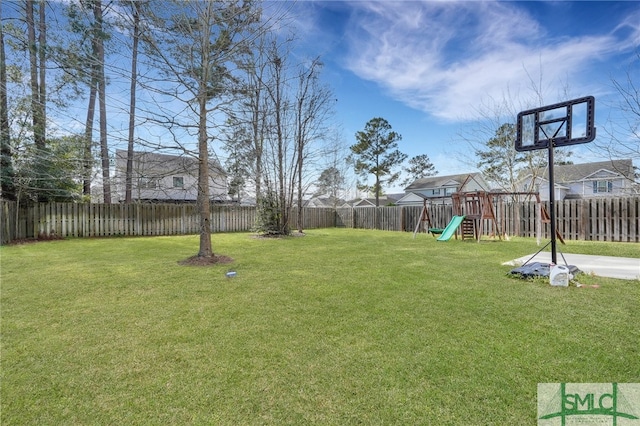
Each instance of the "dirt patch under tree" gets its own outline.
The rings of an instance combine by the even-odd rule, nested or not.
[[[233,259],[230,257],[222,255],[214,255],[210,257],[199,256],[195,255],[177,263],[184,266],[209,266],[221,264],[228,264],[233,262]]]

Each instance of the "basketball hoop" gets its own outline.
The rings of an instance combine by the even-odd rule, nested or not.
[[[559,147],[591,142],[595,139],[596,131],[594,122],[595,112],[595,100],[593,96],[590,96],[520,112],[517,117],[517,131],[515,148],[518,152],[549,148],[550,146]]]
[[[554,148],[591,142],[595,139],[596,134],[595,121],[595,99],[592,95],[585,97],[520,112],[517,117],[517,131],[515,145],[515,150],[521,152],[542,149],[548,149],[549,191],[552,263],[557,265],[556,242],[555,191],[554,174]]]

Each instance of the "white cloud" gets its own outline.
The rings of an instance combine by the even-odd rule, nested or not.
[[[577,37],[551,37],[540,24],[515,3],[492,2],[488,3],[468,2],[457,3],[423,2],[373,2],[354,2],[351,21],[347,28],[349,44],[346,67],[360,77],[378,83],[392,97],[414,108],[422,110],[441,119],[452,121],[473,118],[474,107],[487,98],[499,99],[506,90],[525,93],[540,81],[544,87],[537,87],[548,103],[559,101],[555,98],[567,85],[570,90],[580,90],[579,96],[591,94],[590,77],[586,71],[589,67],[619,51],[621,45],[637,45],[638,25],[627,22],[616,33]]]

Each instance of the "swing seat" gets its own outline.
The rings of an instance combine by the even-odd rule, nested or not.
[[[429,232],[435,235],[439,235],[443,233],[444,229],[440,228],[429,228]]]

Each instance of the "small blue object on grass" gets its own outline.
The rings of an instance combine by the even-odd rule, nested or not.
[[[236,276],[236,271],[230,271],[226,273],[226,277],[228,278],[232,278]]]

